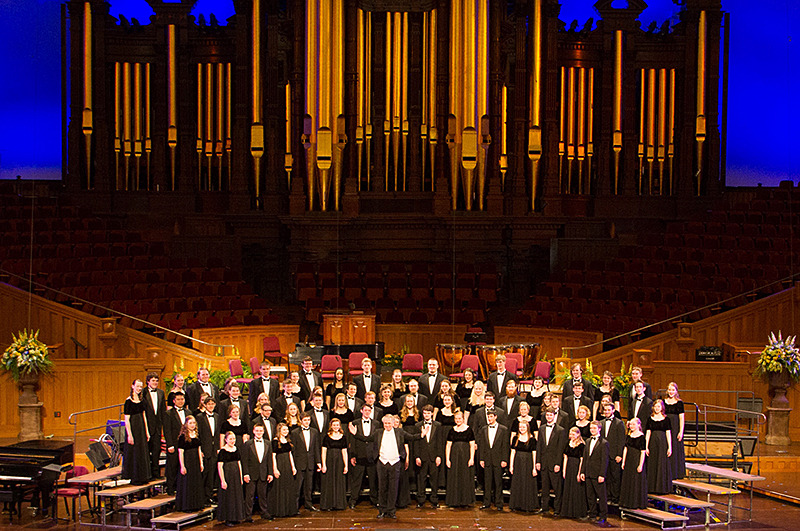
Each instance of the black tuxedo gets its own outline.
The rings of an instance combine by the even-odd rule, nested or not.
[[[267,501],[268,479],[272,474],[271,442],[266,436],[262,439],[264,447],[261,461],[259,461],[255,439],[251,439],[244,443],[241,458],[243,476],[249,476],[249,482],[245,481],[245,517],[250,519],[253,509],[255,496],[258,495],[259,509],[263,519],[269,517]]]
[[[648,422],[650,418],[652,405],[653,401],[649,398],[645,396],[642,400],[638,413],[634,415],[636,411],[636,399],[632,399],[629,411],[629,419],[631,419],[635,416],[640,419],[641,423],[642,431],[646,431]]]
[[[507,414],[507,422],[506,427],[510,428],[511,424],[515,418],[519,417],[519,405],[524,401],[519,395],[515,395],[510,401],[507,396],[503,396],[496,400],[497,407]],[[511,410],[509,413],[508,406],[509,401],[511,404]]]
[[[632,384],[623,395],[622,398],[627,401],[629,419],[632,416],[633,402],[636,396],[635,389],[635,384]],[[650,384],[642,380],[641,380],[644,385],[644,396],[652,400],[653,398],[653,393]],[[643,432],[645,428],[643,424],[642,428]]]
[[[592,448],[592,438],[588,439],[585,444],[581,472],[585,477],[588,511],[589,517],[607,518],[607,493],[605,480],[609,464],[609,444],[604,438],[599,437]],[[603,484],[598,481],[599,477],[605,478]]]
[[[367,391],[373,391],[376,395],[376,400],[378,397],[381,383],[379,375],[371,374],[369,388],[366,387],[364,375],[362,374],[354,377],[353,381],[356,385],[357,390],[356,395],[359,398],[363,400]]]
[[[166,479],[166,488],[168,493],[174,493],[176,488],[177,475],[179,467],[179,463],[177,443],[180,431],[183,424],[178,411],[175,407],[166,412],[164,419],[164,426],[163,430],[167,448],[165,473]],[[183,408],[184,417],[189,416],[190,412]]]
[[[297,471],[297,480],[298,496],[302,493],[305,506],[308,508],[312,506],[312,488],[314,475],[321,464],[321,439],[319,431],[312,427],[308,429],[309,436],[309,446],[306,445],[304,434],[304,430],[302,427],[292,431],[291,438],[293,446],[292,453]]]
[[[476,434],[485,426],[488,424],[488,420],[486,410],[486,406],[482,406],[475,411],[469,418],[468,423]],[[494,406],[494,410],[497,415],[497,422],[509,428],[511,420],[507,416],[504,410]]]
[[[253,419],[252,426],[259,425],[265,426],[265,430],[264,437],[268,442],[275,438],[276,434],[276,429],[277,423],[276,419],[271,416],[265,419],[260,415]]]
[[[252,426],[251,421],[250,409],[248,403],[244,398],[240,397],[237,402],[240,409],[240,418],[245,425],[249,434]],[[229,416],[229,408],[233,401],[229,398],[221,401],[219,405],[218,411],[223,419],[227,419]]]
[[[569,417],[568,413],[564,411],[565,410],[560,406],[556,414],[555,422],[560,425],[566,430],[567,430],[573,425],[569,423]],[[540,424],[542,425],[546,424],[546,416],[545,418],[546,410],[542,408],[542,412],[540,418]]]
[[[439,471],[439,467],[444,460],[445,453],[446,431],[438,421],[432,421],[429,436],[415,441],[412,447],[412,455],[422,463],[417,468],[417,497],[418,503],[423,503],[425,499],[425,492],[426,480],[430,477],[431,494],[430,499],[432,504],[438,503]],[[416,432],[421,432],[425,424],[425,420],[415,424]],[[440,465],[436,464],[436,458],[440,458]]]
[[[572,377],[565,379],[562,389],[562,403],[568,398],[574,395],[573,389],[574,381]],[[583,384],[583,395],[593,401],[595,388],[593,384],[586,378],[582,376],[581,380]]]
[[[354,397],[352,407],[351,406],[349,396],[348,398],[346,394],[346,403],[347,407],[351,410],[356,417],[361,417],[361,409],[364,403],[362,399],[357,396]]]
[[[430,374],[428,373],[423,374],[418,380],[419,384],[419,393],[426,397],[429,401],[440,392],[440,383],[447,378],[437,371],[435,381],[433,387],[430,386]]]
[[[376,457],[373,445],[368,443],[364,440],[365,434],[363,430],[362,417],[358,418],[350,423],[356,427],[358,437],[351,435],[348,428],[347,434],[348,438],[348,455],[351,461],[348,474],[349,478],[350,502],[351,507],[356,504],[361,493],[364,475],[367,474],[371,501],[376,506],[378,502],[377,473],[375,465]],[[382,424],[374,419],[370,419],[370,435],[374,430],[383,429]]]
[[[251,382],[249,386],[249,391],[248,402],[250,411],[256,414],[255,409],[258,397],[260,394],[265,392],[264,383],[262,377],[258,377]],[[280,385],[276,378],[269,377],[268,388],[266,392],[270,400],[270,404],[274,404],[275,400],[281,393]]]
[[[142,391],[145,408],[145,414],[149,436],[148,446],[150,455],[151,473],[152,477],[156,478],[160,476],[160,467],[159,462],[161,451],[161,443],[164,418],[166,410],[166,403],[164,390],[157,388],[152,395],[149,388],[146,388]],[[155,394],[155,401],[152,399]]]
[[[219,443],[221,429],[223,420],[217,412],[212,414],[214,421],[214,428],[212,432],[208,416],[205,412],[197,415],[198,433],[201,443],[201,449],[203,454],[204,466],[203,474],[205,486],[206,499],[211,499],[216,484],[215,479],[218,474],[216,464],[217,454],[220,448]]]
[[[303,401],[308,402],[310,399],[311,393],[316,386],[324,389],[324,384],[320,373],[312,370],[311,375],[314,382],[314,387],[310,387],[307,376],[306,371],[300,371],[300,377],[298,383],[300,390],[300,396]]]
[[[307,412],[309,413],[311,420],[311,427],[315,428],[321,434],[327,433],[328,428],[330,421],[330,412],[323,407],[320,412],[323,418],[321,425],[319,424],[316,413],[315,409],[311,406],[310,411],[307,407]]]
[[[186,388],[186,406],[192,411],[198,411],[200,408],[200,397],[204,391],[199,381],[197,381]],[[220,400],[220,392],[216,385],[208,381],[211,390],[211,394],[216,402],[217,406],[219,406]]]
[[[422,409],[428,402],[428,398],[424,395],[418,392],[416,396],[416,406],[421,416]],[[398,398],[395,402],[399,410],[401,410],[405,404],[406,397],[411,393],[407,393]]]
[[[496,371],[490,373],[486,381],[486,386],[487,392],[489,391],[494,392],[497,401],[506,394],[506,386],[509,380],[519,381],[515,375],[508,371],[505,371],[499,386],[498,383],[498,372]]]
[[[495,437],[491,446],[489,437],[490,425],[483,426],[478,433],[476,440],[478,446],[479,458],[484,470],[484,507],[493,501],[498,508],[502,508],[503,502],[502,477],[503,473],[503,463],[508,464],[510,452],[510,440],[508,428],[498,422]]]
[[[550,500],[550,489],[553,489],[555,496],[554,509],[556,513],[560,512],[561,506],[562,475],[563,457],[564,448],[567,440],[567,431],[556,422],[553,428],[548,441],[546,435],[547,426],[545,422],[539,429],[536,456],[536,463],[540,468],[542,479],[542,508],[545,512],[549,510]],[[555,471],[557,465],[560,470]]]
[[[622,458],[626,437],[625,423],[613,415],[609,424],[606,423],[605,418],[600,419],[603,424],[603,429],[601,435],[608,441],[609,449],[609,459],[608,472],[606,478],[607,484],[608,498],[613,502],[618,502],[619,498],[621,482],[621,462],[617,462],[616,457]]]
[[[570,426],[574,425],[577,419],[577,410],[575,406],[574,394],[562,400],[562,409],[568,416],[568,425]],[[586,406],[589,410],[589,416],[587,420],[591,421],[592,419],[593,401],[584,394],[579,400],[579,406],[582,405]]]
[[[273,408],[273,412],[272,416],[282,421],[285,417],[287,408],[289,403],[294,402],[299,409],[301,405],[301,400],[298,396],[292,395],[288,398],[283,392],[274,402],[272,406]]]

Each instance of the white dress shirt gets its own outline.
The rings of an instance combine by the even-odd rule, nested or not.
[[[381,443],[379,453],[379,460],[384,464],[389,464],[394,465],[400,460],[400,456],[396,438],[394,433],[394,429],[391,429],[384,432]]]

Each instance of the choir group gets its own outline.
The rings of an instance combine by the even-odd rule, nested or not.
[[[162,435],[166,446],[166,489],[176,495],[176,509],[190,513],[216,502],[216,517],[228,525],[251,520],[256,503],[262,519],[297,515],[300,506],[312,511],[356,508],[366,482],[371,503],[379,508],[378,518],[396,518],[396,509],[409,506],[414,495],[419,508],[428,500],[433,508],[439,507],[439,491],[443,486],[448,507],[471,507],[476,501],[476,484],[483,487],[482,509],[504,510],[503,480],[510,476],[508,505],[511,510],[528,513],[550,513],[563,517],[605,522],[609,503],[626,508],[646,508],[648,493],[671,493],[673,480],[684,477],[684,411],[676,383],[670,383],[664,399],[655,399],[639,368],[632,368],[633,385],[620,396],[610,372],[604,373],[600,387],[583,378],[581,365],[575,364],[559,395],[548,391],[541,378],[534,379],[531,391],[519,395],[516,375],[506,372],[504,355],[496,356],[497,369],[482,382],[469,368],[455,387],[439,370],[435,358],[428,361],[426,374],[406,382],[396,369],[390,383],[381,384],[370,359],[363,359],[362,373],[348,383],[341,368],[326,388],[310,357],[281,384],[270,376],[270,364],[262,363],[259,377],[250,382],[248,399],[243,398],[240,384],[231,379],[222,391],[209,381],[208,369],[199,369],[196,382],[187,386],[179,374],[166,397],[155,372],[133,383],[124,407],[127,442],[124,449],[123,476],[140,485],[159,475]],[[629,418],[626,424],[620,416],[620,398],[627,400]],[[319,490],[319,508],[313,504],[312,492]]]

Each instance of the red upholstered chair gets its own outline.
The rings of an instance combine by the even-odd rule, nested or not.
[[[236,379],[238,382],[248,384],[248,385],[252,382],[253,378],[245,378],[244,375],[242,364],[240,359],[230,359],[229,362],[229,370],[231,377]]]
[[[355,376],[359,375],[363,373],[361,366],[363,359],[367,358],[368,354],[365,352],[351,352],[348,359],[349,374],[351,379]]]
[[[249,363],[251,369],[251,373],[255,376],[260,374],[260,362],[256,356],[250,358]]]
[[[472,369],[476,376],[476,378],[480,376],[481,372],[480,367],[480,361],[477,355],[467,354],[462,356],[459,368],[459,372],[454,372],[449,375],[451,379],[459,379],[463,377],[464,371],[468,368]]]
[[[518,360],[512,357],[510,357],[506,353],[506,370],[513,374],[517,374],[519,369]]]
[[[545,361],[539,361],[535,363],[533,378],[542,377],[549,390],[550,374],[551,366],[549,362]],[[520,385],[533,386],[533,379],[529,380],[520,381]]]
[[[524,372],[524,365],[523,354],[516,352],[506,353],[506,360],[512,359],[516,360],[516,365],[517,369],[515,373],[517,377],[521,377]]]
[[[72,520],[76,520],[75,500],[84,495],[91,510],[91,500],[89,496],[89,483],[65,483],[64,486],[57,488],[55,496],[64,498],[65,507],[69,516],[69,508],[67,502],[67,498],[72,498]],[[68,471],[66,475],[66,480],[88,474],[89,470],[83,466],[74,466],[72,470]]]
[[[423,372],[424,360],[422,354],[414,353],[409,353],[404,356],[402,364],[402,373],[403,377],[408,377],[419,378]]]
[[[343,359],[338,355],[323,355],[321,359],[321,374],[323,379],[333,379],[335,375],[336,370],[343,367]]]
[[[279,340],[277,336],[267,336],[263,338],[263,359],[268,360],[277,360],[277,364],[280,365],[280,362],[285,359],[288,368],[288,356],[281,353]],[[275,361],[272,361],[275,365]]]

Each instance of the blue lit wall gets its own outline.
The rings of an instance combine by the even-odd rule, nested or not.
[[[800,180],[800,61],[795,34],[800,26],[800,3],[796,0],[723,0],[723,8],[731,14],[731,32],[727,177],[729,186],[760,184],[773,186],[783,179]],[[0,0],[0,164],[0,178],[60,178],[62,137],[60,111],[60,2],[56,0]],[[560,18],[569,26],[574,19],[581,28],[589,17],[598,17],[592,6],[596,0],[564,0]],[[116,16],[121,13],[146,25],[152,12],[145,0],[111,0],[111,14]],[[234,13],[232,0],[197,0],[193,14],[207,17],[213,12],[221,25]],[[672,0],[651,0],[640,20],[645,28],[654,20],[659,24],[677,13]]]

